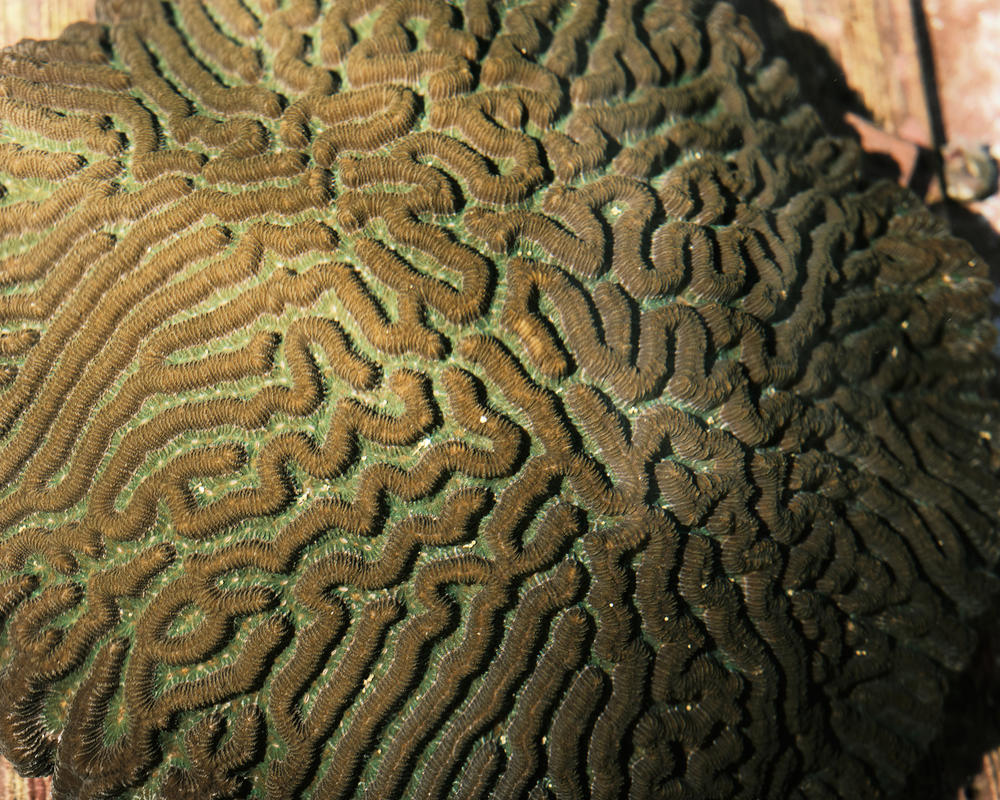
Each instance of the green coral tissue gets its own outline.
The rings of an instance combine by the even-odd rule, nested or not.
[[[24,775],[52,775],[55,800],[347,799],[720,800],[875,798],[896,794],[937,731],[950,681],[975,646],[970,621],[989,604],[1000,550],[1000,418],[986,265],[902,188],[863,180],[856,142],[828,136],[782,60],[767,57],[749,23],[728,4],[682,0],[100,0],[97,24],[76,23],[55,39],[0,49],[0,752]]]

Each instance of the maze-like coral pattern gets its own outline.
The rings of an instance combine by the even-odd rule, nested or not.
[[[454,7],[440,0],[109,0],[98,8],[107,25],[76,24],[53,42],[25,42],[0,54],[0,749],[24,774],[53,774],[55,797],[272,798],[863,798],[892,793],[935,731],[950,671],[960,668],[972,642],[964,621],[986,604],[998,549],[1000,407],[985,392],[993,373],[985,266],[901,189],[860,184],[855,143],[826,136],[780,60],[765,64],[758,39],[731,7],[673,0],[470,0]]]

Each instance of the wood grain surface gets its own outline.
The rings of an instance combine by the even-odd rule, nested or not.
[[[10,763],[0,757],[0,800],[48,800],[49,796],[50,779],[36,778],[23,778],[16,773]]]
[[[927,148],[932,143],[931,122],[923,82],[911,0],[778,0],[775,4],[783,10],[791,27],[810,34],[824,44],[843,71],[848,83],[859,95],[875,121],[887,132]]]
[[[23,38],[45,39],[54,37],[69,24],[81,20],[94,21],[94,0],[4,0],[0,5],[0,46],[11,44]]]

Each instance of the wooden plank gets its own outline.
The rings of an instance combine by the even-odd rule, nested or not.
[[[932,126],[923,80],[923,72],[915,32],[915,22],[910,0],[773,0],[784,13],[790,27],[809,34],[825,46],[834,62],[842,69],[848,84],[858,95],[874,121],[888,133],[923,147],[929,147],[933,144]]]
[[[94,10],[95,0],[25,0],[21,2],[8,2],[0,2],[0,46],[12,44],[23,38],[47,39],[55,37],[69,24],[81,20],[96,21]]]
[[[0,756],[0,800],[49,800],[51,779],[35,778],[22,778],[14,770],[10,763]]]

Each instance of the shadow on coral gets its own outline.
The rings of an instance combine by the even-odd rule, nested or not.
[[[958,797],[973,799],[984,796],[974,782],[989,752],[1000,747],[1000,598],[995,598],[989,611],[975,625],[980,640],[967,671],[952,682],[942,731],[910,779],[902,796],[915,800],[950,800]],[[799,80],[801,99],[815,107],[829,130],[839,135],[858,138],[845,119],[845,113],[852,112],[870,120],[873,116],[856,92],[850,88],[843,72],[819,39],[791,27],[782,10],[769,0],[736,0],[737,9],[751,19],[770,57],[783,57]],[[955,235],[969,241],[988,265],[993,283],[1000,286],[1000,235],[985,218],[959,203],[948,200],[931,207],[936,214],[946,219]],[[899,179],[899,168],[889,156],[876,153],[865,153],[865,180]],[[939,170],[932,153],[923,152],[910,185],[919,195],[924,193]],[[927,91],[934,137],[943,142],[940,106],[934,90],[934,75],[929,71]],[[923,61],[930,61],[926,42],[920,50]]]

